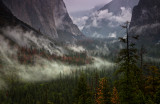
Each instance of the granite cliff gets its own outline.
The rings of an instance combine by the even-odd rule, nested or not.
[[[14,16],[32,27],[43,34],[53,39],[57,38],[62,39],[68,38],[68,40],[74,38],[83,37],[83,35],[75,24],[74,25],[68,13],[65,5],[63,1],[64,0],[3,0],[4,4],[7,6]]]

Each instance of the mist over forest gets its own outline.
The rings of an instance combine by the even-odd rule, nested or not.
[[[160,0],[113,0],[76,0],[23,0],[0,0],[0,104],[160,104],[160,35]]]

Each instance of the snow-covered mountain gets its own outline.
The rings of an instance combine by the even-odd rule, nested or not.
[[[122,33],[120,25],[127,21],[129,21],[131,20],[132,12],[133,7],[138,4],[139,0],[112,0],[111,2],[107,4],[103,7],[97,11],[92,14],[86,22],[86,23],[82,31],[85,35],[89,37],[104,38],[110,37],[114,38],[118,36],[122,36],[123,35],[123,31]]]
[[[68,13],[65,5],[63,1],[64,0],[2,0],[4,3],[10,10],[14,16],[15,16],[22,21],[26,23],[35,29],[39,31],[43,34],[53,39],[56,38],[65,39],[66,37],[66,40],[83,37],[83,35],[75,24],[74,25]]]

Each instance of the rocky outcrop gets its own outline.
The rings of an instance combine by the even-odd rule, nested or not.
[[[2,49],[6,48],[7,49],[11,49],[6,47],[9,47],[8,46],[8,45],[12,47],[13,45],[15,49],[22,47],[21,48],[43,49],[47,52],[51,52],[49,53],[59,55],[61,54],[60,50],[58,50],[56,44],[55,46],[55,41],[45,36],[38,31],[33,28],[22,21],[16,18],[11,12],[4,4],[2,1],[3,0],[0,0],[0,40],[2,44],[2,46],[1,49]],[[3,52],[5,50],[0,50]],[[3,48],[2,47],[4,46],[6,46]],[[15,52],[14,50],[13,52]]]
[[[132,20],[131,25],[131,27],[136,26],[146,25],[147,24],[160,23],[160,0],[151,0],[153,1],[149,0],[140,0],[139,4],[136,6],[135,7],[133,10]]]
[[[108,11],[114,13],[115,14],[119,14],[121,10],[121,7],[130,8],[132,9],[134,6],[138,4],[139,0],[111,0],[113,1],[107,4],[102,8],[99,10],[104,10],[108,9]]]
[[[133,9],[132,18],[130,26],[131,32],[133,34],[140,35],[142,40],[146,39],[148,41],[159,41],[160,39],[159,32],[160,34],[160,0],[140,0],[139,4]]]
[[[8,26],[13,27],[19,26],[21,28],[25,31],[31,31],[37,35],[43,35],[41,33],[33,28],[22,21],[16,18],[11,12],[4,4],[2,1],[3,0],[0,0],[0,33],[2,29],[8,27]]]
[[[74,36],[76,37],[77,36],[83,35],[80,31],[76,25],[74,25],[68,13],[65,5],[63,1],[64,0],[3,0],[3,1],[5,4],[11,11],[16,17],[29,25],[42,33],[47,36],[51,38],[61,38],[60,36],[63,35],[61,36],[65,37],[65,32],[66,32],[70,33],[71,37]],[[64,33],[59,36],[59,32],[58,34],[59,31],[65,31]]]

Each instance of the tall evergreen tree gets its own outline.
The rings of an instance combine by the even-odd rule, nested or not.
[[[97,99],[96,100],[97,104],[111,104],[111,100],[110,99],[111,97],[109,89],[109,86],[106,78],[102,78],[99,83],[99,85],[97,95]]]
[[[123,50],[122,48],[119,54],[118,59],[119,70],[117,70],[117,74],[121,75],[120,76],[119,85],[119,92],[120,99],[122,104],[133,104],[137,103],[138,100],[137,100],[139,96],[137,96],[141,91],[140,92],[139,87],[140,79],[141,71],[137,66],[138,55],[137,54],[137,49],[135,47],[136,43],[135,45],[134,40],[138,40],[139,36],[138,35],[134,36],[130,36],[129,33],[129,22],[126,22],[126,24],[122,26],[125,30],[126,28],[126,37],[121,37],[119,38],[121,42],[125,44],[126,46]]]
[[[92,94],[88,85],[87,86],[87,82],[85,76],[82,74],[79,79],[77,89],[75,91],[75,104],[92,104]]]
[[[156,99],[156,101],[159,96],[160,90],[159,92],[160,82],[160,76],[159,78],[160,74],[159,69],[158,68],[154,66],[150,66],[149,69],[149,74],[146,78],[146,83],[145,88],[146,92],[145,90],[146,95],[149,95],[150,99],[153,99],[153,102],[155,98]]]
[[[112,104],[120,104],[119,99],[119,95],[117,90],[115,86],[113,89],[112,97],[111,95],[111,100]]]

